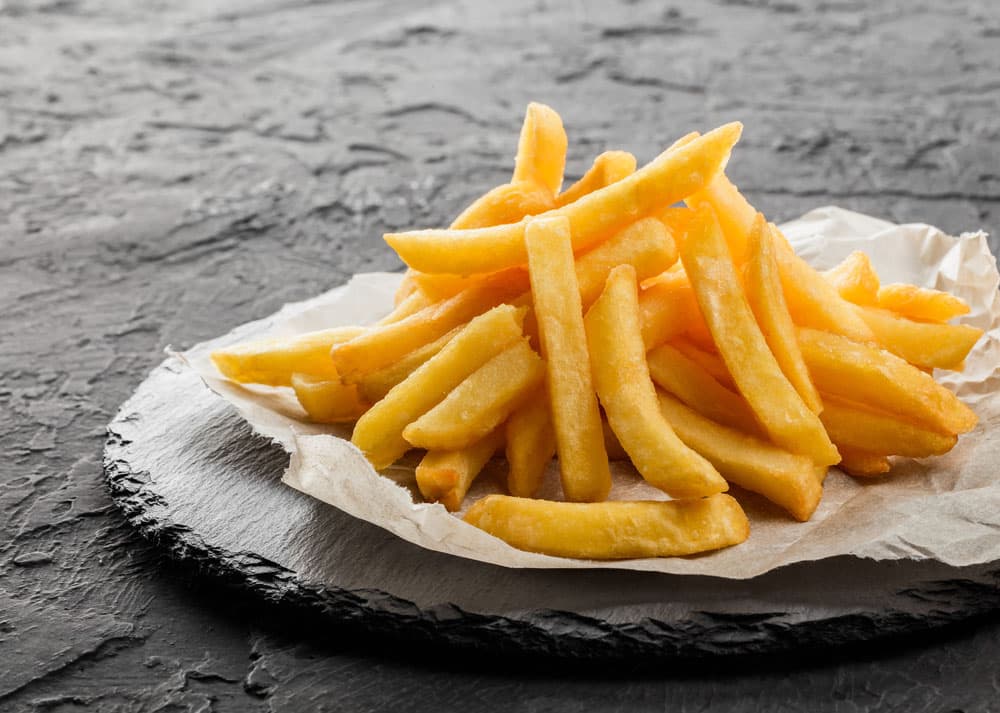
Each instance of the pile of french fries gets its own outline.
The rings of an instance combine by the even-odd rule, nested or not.
[[[489,495],[472,504],[463,519],[518,548],[557,556],[600,559],[690,555],[737,544],[749,537],[749,522],[737,499],[725,494],[731,484],[763,496],[799,521],[808,521],[820,501],[828,466],[862,478],[890,472],[890,456],[921,458],[943,454],[977,423],[975,414],[932,376],[934,369],[959,370],[982,330],[951,322],[970,308],[951,294],[902,284],[882,285],[865,254],[857,252],[823,274],[796,255],[780,231],[752,207],[723,172],[743,127],[738,123],[683,137],[642,169],[626,151],[603,152],[579,181],[562,190],[567,140],[560,116],[546,105],[530,104],[523,123],[512,180],[477,199],[447,228],[388,234],[384,238],[409,267],[391,313],[373,326],[330,329],[284,340],[244,344],[212,354],[219,371],[232,381],[293,388],[309,420],[324,423],[354,422],[352,441],[378,471],[392,465],[411,449],[425,450],[414,477],[424,500],[460,511],[471,484],[492,457],[506,456],[508,495]],[[613,483],[608,459],[628,459],[640,476],[672,499],[635,502],[607,500]],[[564,501],[534,500],[550,462],[557,457]]]

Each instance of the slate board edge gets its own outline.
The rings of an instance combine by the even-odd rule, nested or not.
[[[423,609],[406,600],[377,589],[352,590],[323,586],[300,579],[295,572],[251,552],[235,552],[214,547],[188,527],[153,515],[152,511],[163,499],[148,487],[148,473],[133,469],[126,456],[130,443],[117,428],[134,411],[128,405],[144,387],[145,381],[121,407],[108,427],[102,467],[113,501],[139,534],[160,546],[172,559],[273,604],[293,607],[342,625],[359,628],[371,634],[504,655],[530,654],[571,659],[698,659],[767,654],[821,647],[826,650],[854,643],[879,640],[932,630],[988,613],[1000,607],[1000,587],[966,579],[947,579],[924,583],[921,587],[897,591],[898,597],[926,601],[963,601],[963,607],[929,608],[917,614],[899,609],[843,615],[798,624],[755,615],[744,619],[703,611],[700,618],[681,622],[646,619],[625,624],[614,624],[568,611],[538,610],[521,619],[468,612],[449,604]],[[170,357],[151,373],[170,368]],[[990,575],[1000,581],[1000,568]]]

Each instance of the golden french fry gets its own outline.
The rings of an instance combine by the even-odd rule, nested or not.
[[[706,496],[729,489],[724,480],[707,460],[680,440],[660,412],[654,387],[647,367],[639,320],[638,289],[634,268],[623,264],[611,271],[604,291],[589,310],[584,320],[594,382],[599,397],[612,429],[638,471],[647,482],[677,498]]]
[[[440,502],[450,513],[459,510],[471,485],[487,463],[503,445],[503,429],[498,429],[464,449],[452,451],[428,451],[415,470],[417,485],[424,498],[429,502]]]
[[[330,350],[334,345],[346,342],[365,333],[365,328],[352,326],[335,328],[286,337],[269,339],[234,345],[212,352],[211,357],[214,364],[223,376],[238,383],[253,383],[274,386],[291,386],[291,376],[296,372],[333,380],[338,379],[338,373],[330,356]]]
[[[694,194],[685,201],[691,207],[707,202],[711,205],[717,217],[735,263],[742,264],[747,254],[747,239],[757,212],[730,180],[725,173],[719,173],[704,189]]]
[[[533,102],[528,105],[520,134],[512,182],[531,182],[546,189],[550,198],[559,193],[562,186],[568,140],[560,116],[555,110],[543,104]]]
[[[800,346],[816,387],[820,392],[902,416],[907,420],[949,433],[963,433],[972,429],[977,421],[976,415],[951,392],[935,382],[933,378],[895,355],[870,345],[858,343],[842,336],[800,327],[798,334]]]
[[[679,148],[667,151],[635,173],[617,182],[584,196],[575,202],[541,215],[547,217],[562,217],[569,221],[573,252],[583,251],[640,218],[648,216],[678,201],[702,187],[722,169],[742,130],[742,125],[737,122],[725,125]],[[524,235],[527,220],[516,224],[461,231],[445,230],[429,230],[385,234],[384,239],[410,267],[424,272],[464,274],[493,272],[527,263]]]
[[[623,151],[609,151],[601,154],[595,159],[591,167],[579,180],[557,196],[555,200],[556,207],[561,207],[569,204],[588,194],[619,181],[635,172],[637,163],[633,154]]]
[[[798,520],[805,521],[811,517],[822,496],[822,484],[826,468],[815,464],[806,456],[793,454],[738,430],[719,424],[695,411],[668,394],[659,392],[660,409],[682,441],[708,459],[729,482],[762,495],[787,510]]]
[[[474,319],[437,353],[394,388],[360,418],[355,426],[351,441],[365,454],[376,470],[388,467],[410,449],[410,445],[402,436],[404,428],[441,401],[469,375],[520,337],[524,311],[508,305],[500,305]]]
[[[436,300],[429,296],[427,292],[417,287],[409,291],[405,298],[398,302],[392,312],[391,312],[375,324],[379,325],[383,325],[395,323],[410,316],[434,303]],[[407,279],[412,279],[416,274],[411,271]]]
[[[398,306],[418,288],[413,278],[414,271],[408,269],[404,275],[403,279],[397,289],[394,296],[394,306]]]
[[[486,284],[508,287],[513,295],[528,289],[529,283],[526,268],[519,267],[485,275],[474,275],[466,276],[446,274],[432,274],[413,272],[413,279],[422,291],[436,300],[447,299],[467,290]]]
[[[866,305],[871,306],[877,304],[880,281],[867,255],[861,251],[854,251],[837,266],[821,273],[828,282],[835,287],[842,298],[857,305]]]
[[[761,429],[753,412],[743,398],[723,385],[699,363],[687,356],[671,344],[664,344],[647,353],[647,361],[651,377],[656,384],[672,394],[703,415],[715,421],[750,434],[758,434]]]
[[[465,515],[465,521],[519,549],[555,556],[597,560],[690,555],[738,544],[749,536],[749,522],[736,500],[724,494],[717,494],[707,498],[667,501],[611,501],[599,503],[574,503],[537,500],[500,495],[490,495],[476,502]]]
[[[983,330],[967,325],[956,325],[913,321],[886,310],[870,307],[856,307],[857,312],[873,332],[878,344],[888,351],[919,367],[947,369],[957,369],[983,334]]]
[[[945,434],[919,427],[888,414],[879,413],[859,405],[855,406],[827,398],[821,418],[828,433],[839,449],[843,446],[856,451],[863,451],[877,455],[898,455],[915,458],[944,454],[953,448],[957,441],[956,434]]]
[[[561,478],[565,497],[572,501],[592,501],[606,499],[611,487],[610,471],[601,433],[601,421],[593,386],[579,290],[574,267],[569,219],[561,218],[536,218],[529,222],[525,235],[533,300],[543,354],[547,364],[547,385],[560,465]]]
[[[632,224],[601,244],[577,258],[575,268],[583,308],[587,309],[600,294],[612,269],[619,265],[628,264],[634,266],[639,281],[662,273],[677,261],[676,244],[664,224],[656,218],[644,218]]]
[[[608,455],[609,461],[625,461],[629,460],[629,456],[622,446],[606,418],[602,420],[602,427],[606,451]]]
[[[679,351],[688,359],[694,362],[717,381],[730,390],[737,391],[736,385],[723,360],[717,353],[703,349],[685,338],[679,338],[672,341],[671,345]]]
[[[397,322],[372,328],[352,340],[335,345],[330,353],[333,363],[343,380],[350,383],[359,381],[364,375],[389,366],[414,350],[437,339],[455,328],[503,301],[510,293],[509,287],[503,285],[483,284],[441,302],[433,304]]]
[[[526,217],[552,210],[556,205],[550,189],[531,181],[519,181],[498,186],[480,197],[466,208],[450,225],[451,230],[463,230],[515,223]]]
[[[849,475],[859,477],[873,477],[888,473],[891,469],[891,464],[888,457],[846,447],[842,451],[842,461],[836,466]]]
[[[969,305],[961,299],[946,292],[904,284],[889,284],[879,288],[877,299],[878,306],[895,312],[901,316],[918,321],[937,322],[946,322],[956,317],[969,313]]]
[[[345,384],[338,379],[328,379],[307,374],[293,373],[291,379],[291,385],[300,403],[311,421],[318,423],[335,423],[357,420],[370,406],[360,398],[357,387],[352,384]]]
[[[505,425],[506,453],[509,468],[507,481],[509,493],[521,497],[532,497],[541,485],[546,468],[556,453],[556,442],[547,397],[535,397],[512,412]]]
[[[438,404],[404,429],[402,436],[413,445],[431,450],[457,450],[468,447],[493,430],[543,382],[546,367],[541,359],[531,348],[526,340],[520,339],[471,374]]]
[[[359,392],[367,402],[374,403],[382,399],[391,389],[404,380],[414,371],[436,354],[456,335],[463,329],[460,325],[436,340],[416,349],[392,364],[379,370],[362,375],[357,384]]]
[[[744,282],[748,302],[767,343],[785,376],[811,411],[818,414],[822,408],[822,401],[813,385],[799,348],[794,325],[785,300],[774,252],[773,237],[763,215],[758,213],[747,239],[747,259],[744,272]]]
[[[827,436],[817,415],[810,410],[783,373],[755,320],[735,270],[729,250],[711,208],[704,204],[696,209],[698,219],[681,244],[681,259],[694,289],[697,300],[720,353],[739,390],[772,440],[789,451],[810,456],[818,465],[829,465],[839,461],[839,454]]]
[[[655,282],[642,290],[639,297],[639,304],[644,344],[647,350],[672,339],[691,330],[699,323],[707,331],[691,286],[684,272],[668,272],[658,277]]]
[[[842,298],[835,288],[814,269],[795,253],[777,228],[771,225],[782,284],[788,308],[796,325],[843,335],[857,341],[874,341],[874,335],[866,323],[853,309],[853,305]]]

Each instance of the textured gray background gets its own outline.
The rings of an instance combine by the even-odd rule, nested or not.
[[[985,711],[1000,707],[1000,622],[981,620],[946,633],[821,657],[640,673],[573,670],[447,659],[354,632],[320,629],[168,563],[124,525],[101,483],[100,455],[105,423],[169,345],[184,347],[338,283],[352,272],[399,267],[379,238],[384,229],[443,223],[470,198],[507,177],[524,102],[544,100],[561,111],[570,133],[570,172],[577,176],[600,149],[625,147],[644,160],[681,133],[738,118],[748,126],[730,172],[760,208],[780,220],[829,201],[899,221],[923,220],[951,231],[1000,227],[1000,11],[994,3],[886,2],[557,3],[553,2],[174,2],[0,1],[0,561],[0,709],[18,711],[242,711],[468,709],[686,710]]]

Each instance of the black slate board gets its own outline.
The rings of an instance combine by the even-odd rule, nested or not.
[[[846,557],[788,567],[748,581],[620,571],[512,570],[423,550],[283,485],[279,479],[289,457],[281,448],[253,434],[244,421],[175,359],[168,359],[141,385],[110,424],[103,465],[114,498],[132,524],[180,559],[190,560],[266,598],[309,608],[321,616],[359,625],[369,630],[488,650],[583,658],[685,657],[776,652],[798,647],[831,646],[924,630],[988,611],[1000,605],[1000,563],[959,569],[931,562],[876,562]]]

